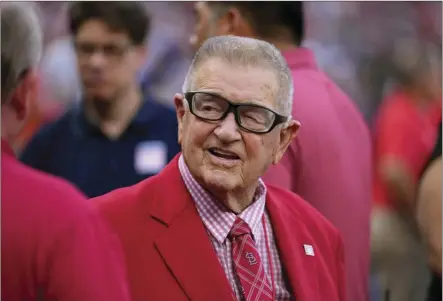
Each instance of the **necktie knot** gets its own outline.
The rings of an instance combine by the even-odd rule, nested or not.
[[[247,235],[247,234],[251,235],[252,232],[250,228],[246,222],[242,219],[238,217],[237,217],[229,233],[230,240],[240,236]]]

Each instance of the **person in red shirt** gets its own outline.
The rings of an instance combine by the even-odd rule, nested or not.
[[[430,277],[425,250],[420,238],[416,222],[416,192],[420,175],[433,149],[437,133],[437,126],[441,119],[441,74],[432,69],[432,65],[427,54],[419,50],[416,56],[405,58],[398,64],[401,86],[386,98],[380,109],[375,125],[374,171],[373,192],[374,204],[372,220],[372,257],[373,265],[385,297],[392,301],[420,301],[425,300]]]
[[[34,68],[38,62],[42,46],[42,37],[36,13],[32,5],[11,2],[0,4],[1,24],[1,137],[1,207],[1,300],[11,301],[36,300],[73,301],[125,301],[129,298],[121,251],[118,241],[110,233],[106,225],[83,195],[65,181],[34,170],[17,161],[8,141],[19,132],[28,115],[29,104],[36,87],[36,75]]]

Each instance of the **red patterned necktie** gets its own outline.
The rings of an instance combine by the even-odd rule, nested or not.
[[[273,298],[271,285],[267,276],[260,258],[260,256],[251,235],[251,230],[245,221],[238,217],[237,217],[231,230],[229,236],[232,242],[232,256],[236,272],[241,285],[244,300],[249,301],[272,301]]]

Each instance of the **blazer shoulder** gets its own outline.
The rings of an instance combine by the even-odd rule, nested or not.
[[[124,215],[130,211],[137,211],[142,200],[144,205],[148,205],[152,201],[151,198],[145,196],[144,191],[150,190],[151,192],[154,186],[156,176],[154,176],[128,187],[120,188],[103,195],[91,199],[91,201],[100,212],[107,217],[111,218],[117,215]]]
[[[312,205],[297,194],[291,191],[273,185],[267,184],[267,188],[268,192],[272,198],[277,202],[281,210],[285,210],[295,215],[297,219],[298,219],[309,228],[313,229],[317,229],[326,234],[330,234],[339,235],[339,232],[333,224],[328,220],[315,208]]]

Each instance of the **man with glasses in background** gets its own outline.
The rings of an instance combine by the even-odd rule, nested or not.
[[[179,150],[177,139],[177,123],[174,111],[154,101],[142,93],[136,74],[146,60],[146,48],[145,43],[150,23],[144,5],[138,2],[77,2],[70,5],[69,12],[69,25],[76,53],[79,71],[83,86],[83,99],[80,106],[70,110],[59,120],[42,128],[31,141],[22,155],[23,162],[36,168],[64,178],[75,184],[89,197],[98,196],[117,188],[134,184],[145,178],[158,173]]]

